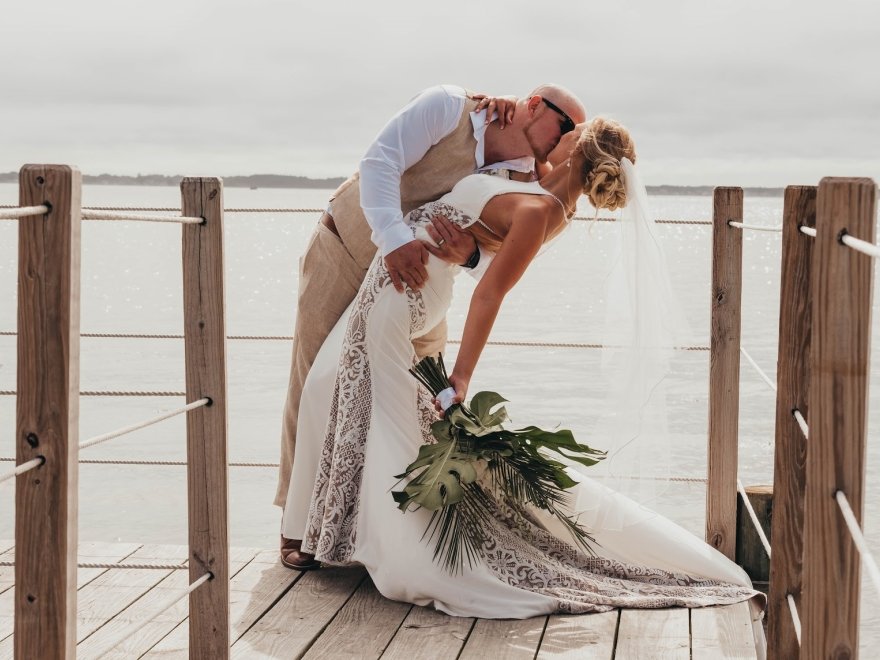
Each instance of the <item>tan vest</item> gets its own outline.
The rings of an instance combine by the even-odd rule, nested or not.
[[[478,102],[466,99],[461,117],[456,128],[428,150],[421,160],[414,164],[402,174],[400,187],[402,211],[404,215],[427,202],[433,201],[450,191],[459,180],[476,171],[475,149],[476,145],[470,114]],[[371,230],[365,218],[360,203],[359,174],[355,173],[336,190],[331,197],[333,219],[343,243],[361,268],[368,269],[377,249],[371,240]]]

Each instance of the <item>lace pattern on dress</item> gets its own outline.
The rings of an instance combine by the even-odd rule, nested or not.
[[[756,594],[752,589],[626,563],[611,559],[591,556],[547,531],[531,514],[529,510],[516,508],[495,496],[491,496],[493,507],[491,525],[481,551],[482,558],[493,574],[508,585],[554,598],[557,612],[574,614],[607,611],[620,607],[644,608],[695,607],[741,602]]]
[[[391,279],[381,257],[376,257],[357,295],[349,318],[337,373],[329,418],[309,511],[307,528],[302,548],[326,562],[341,564],[349,563],[356,544],[356,529],[359,499],[367,437],[372,415],[372,385],[367,347],[368,320],[377,298],[384,291],[392,287]],[[413,229],[428,222],[436,213],[442,213],[463,227],[474,221],[461,212],[446,204],[433,203],[413,211],[408,219]],[[427,313],[421,293],[407,288],[410,337],[424,330]],[[430,437],[430,424],[436,417],[421,416],[420,423],[425,437]],[[414,405],[425,406],[425,398],[420,394]]]

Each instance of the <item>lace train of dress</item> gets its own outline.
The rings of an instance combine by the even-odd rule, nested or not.
[[[453,576],[433,559],[433,545],[421,538],[431,513],[423,511],[400,512],[390,496],[398,475],[414,459],[436,414],[427,394],[407,372],[415,360],[411,339],[440,322],[449,307],[456,268],[431,257],[428,266],[429,280],[421,292],[396,293],[381,259],[376,258],[355,300],[322,347],[306,382],[301,407],[296,455],[282,527],[283,536],[303,539],[303,549],[332,564],[360,563],[366,567],[379,591],[388,598],[434,607],[449,614],[487,618],[523,618],[555,612],[597,612],[619,607],[651,608],[729,604],[760,597],[741,568],[678,525],[659,515],[644,516],[641,506],[578,472],[572,474],[580,483],[573,489],[572,510],[582,511],[578,503],[602,501],[604,507],[616,507],[615,518],[639,521],[621,528],[603,528],[604,512],[588,509],[578,519],[596,539],[598,557],[590,557],[572,545],[563,525],[540,509],[516,507],[497,499],[480,562]],[[539,186],[479,176],[466,178],[446,197],[411,213],[408,219],[417,237],[426,236],[423,226],[438,211],[463,227],[476,220],[486,201],[500,191],[543,193]]]

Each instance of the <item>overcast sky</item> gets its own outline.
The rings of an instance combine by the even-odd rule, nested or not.
[[[874,0],[832,2],[740,0],[736,2],[617,0],[602,2],[439,0],[309,1],[156,0],[137,2],[99,0],[7,2],[0,20],[0,171],[17,170],[24,162],[63,162],[77,165],[84,173],[232,175],[262,173],[328,176],[348,175],[385,121],[416,92],[435,83],[458,83],[476,91],[523,95],[541,82],[558,82],[571,88],[586,104],[589,115],[611,115],[631,128],[648,184],[767,185],[816,182],[825,175],[880,175],[880,5]]]

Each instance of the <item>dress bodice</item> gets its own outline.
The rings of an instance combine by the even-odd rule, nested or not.
[[[407,222],[412,225],[423,226],[430,222],[432,217],[437,214],[445,216],[452,222],[462,228],[470,228],[481,247],[497,252],[503,238],[482,222],[480,216],[487,203],[496,196],[511,193],[515,193],[554,196],[536,182],[523,182],[482,174],[474,174],[461,179],[450,192],[438,199],[414,210],[407,217]]]

